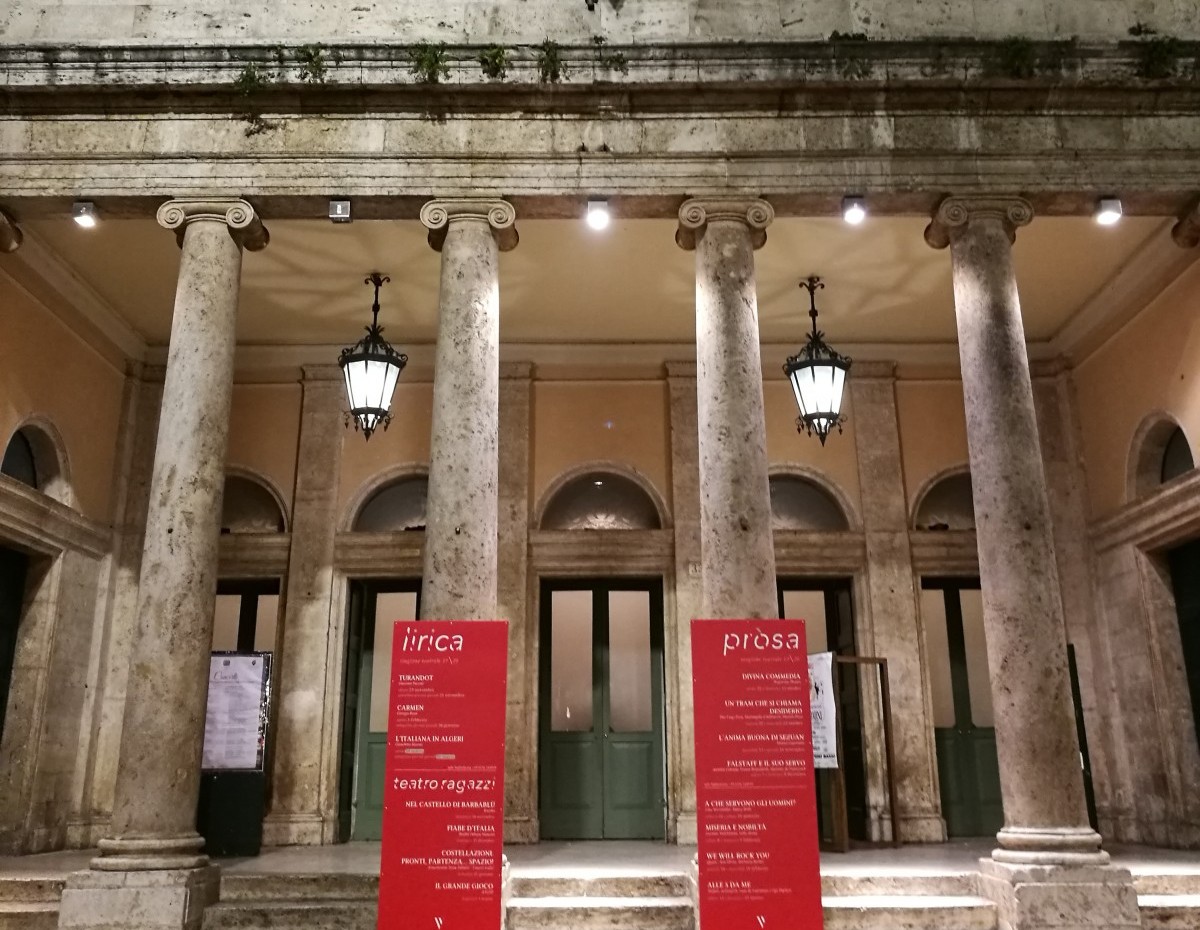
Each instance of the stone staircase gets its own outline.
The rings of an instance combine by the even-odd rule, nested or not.
[[[1174,873],[1167,871],[1144,873],[1135,870],[1134,877],[1144,930],[1195,930],[1200,927],[1200,882],[1195,873]]]
[[[0,876],[0,930],[56,930],[58,918],[59,903],[65,882],[65,878],[53,878],[17,875]]]
[[[379,879],[377,875],[346,873],[305,874],[301,873],[268,874],[225,872],[222,877],[220,902],[205,910],[203,930],[375,930]]]
[[[974,873],[915,875],[840,874],[822,875],[823,908],[826,930],[996,930],[998,925],[995,904],[978,894],[977,877]]]
[[[513,878],[512,891],[507,910],[507,930],[695,930],[695,918],[690,881],[684,873],[651,876],[628,876],[616,875],[584,878],[547,876],[521,876]]]

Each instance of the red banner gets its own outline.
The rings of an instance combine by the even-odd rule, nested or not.
[[[795,620],[693,620],[692,639],[701,926],[707,930],[823,930],[814,773],[811,742],[809,681],[804,622]]]
[[[393,642],[378,930],[499,930],[501,923],[501,879],[503,832],[506,684],[508,640],[506,621],[396,621]]]

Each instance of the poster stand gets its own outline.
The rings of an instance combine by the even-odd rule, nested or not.
[[[891,828],[891,841],[854,841],[854,845],[861,847],[893,848],[899,846],[899,818],[896,803],[896,789],[892,716],[887,659],[874,657],[842,656],[834,654],[833,667],[833,692],[839,723],[837,730],[837,749],[839,764],[834,777],[833,818],[833,844],[822,847],[834,852],[845,853],[850,851],[852,842],[849,835],[849,818],[841,720],[845,719],[843,715],[840,682],[843,667],[851,667],[856,675],[863,669],[875,668],[878,679],[880,706],[885,753],[887,801]]]

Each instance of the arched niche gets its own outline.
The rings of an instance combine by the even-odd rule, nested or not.
[[[221,530],[223,534],[248,534],[281,533],[287,530],[283,506],[278,494],[260,478],[244,473],[232,472],[226,475],[222,505]]]
[[[1164,484],[1188,473],[1195,468],[1192,449],[1181,427],[1173,417],[1163,411],[1157,411],[1147,416],[1135,433],[1131,446],[1127,470],[1127,494],[1131,500],[1147,496]]]
[[[653,491],[641,477],[609,466],[590,466],[562,477],[549,490],[540,509],[539,528],[545,530],[661,530],[666,523],[665,511]]]
[[[914,510],[913,525],[916,530],[946,531],[970,531],[976,528],[971,477],[969,470],[964,467],[937,476],[929,482],[919,497]]]
[[[769,482],[772,513],[772,529],[781,531],[820,532],[844,532],[852,528],[848,508],[830,489],[813,476],[788,472],[781,472],[770,475]]]
[[[0,469],[1,473],[43,493],[54,500],[69,506],[73,504],[64,442],[56,428],[46,420],[34,419],[25,423],[13,433],[5,447]]]
[[[353,521],[352,530],[359,532],[386,532],[423,531],[426,526],[428,479],[426,474],[411,474],[394,479],[374,490],[365,500]]]

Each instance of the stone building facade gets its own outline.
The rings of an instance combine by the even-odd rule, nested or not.
[[[280,2],[263,8],[14,0],[1,15],[6,108],[0,126],[0,440],[6,443],[0,523],[12,655],[0,753],[0,846],[11,853],[99,846],[101,853],[64,896],[63,925],[102,926],[136,888],[152,911],[189,927],[214,880],[194,830],[209,650],[238,635],[228,605],[257,597],[258,646],[275,654],[265,842],[328,845],[354,835],[364,762],[346,708],[366,654],[353,635],[364,597],[420,592],[421,617],[505,617],[510,623],[506,836],[529,844],[544,836],[545,632],[555,591],[644,579],[661,621],[663,834],[685,844],[696,838],[688,619],[822,610],[830,648],[888,660],[895,804],[875,681],[861,683],[862,838],[935,843],[1002,814],[1003,830],[985,878],[1013,927],[1049,926],[1034,886],[1108,896],[1079,926],[1136,926],[1129,875],[1108,868],[1100,839],[1194,848],[1200,841],[1200,779],[1190,578],[1200,509],[1189,444],[1200,434],[1196,371],[1200,18],[1188,4],[1072,0],[926,5],[681,0],[367,5]],[[374,269],[393,275],[405,310],[387,333],[413,357],[394,398],[392,426],[366,442],[347,427],[334,343],[354,341],[357,280]],[[814,272],[829,283],[828,338],[854,355],[844,432],[823,445],[794,433],[794,403],[779,366],[804,336],[795,283]],[[589,198],[606,198],[625,251],[594,254],[576,229]],[[874,238],[851,240],[837,215],[845,195],[866,197]],[[993,731],[995,778],[952,761]],[[90,242],[69,221],[73,202],[93,204],[102,219]],[[1097,230],[1091,215],[1110,196],[1123,202],[1121,231]],[[342,238],[325,217],[329,199],[350,199],[356,220]],[[501,50],[504,75],[480,59]]]

